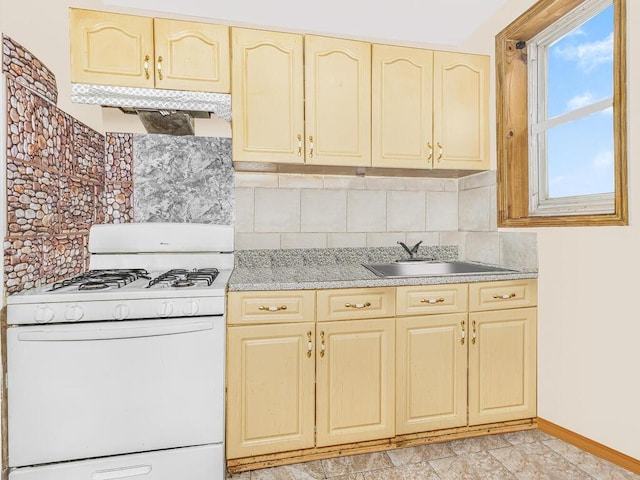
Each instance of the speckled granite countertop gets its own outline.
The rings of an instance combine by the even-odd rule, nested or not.
[[[401,278],[380,278],[361,265],[363,263],[382,263],[391,262],[402,256],[396,247],[371,247],[369,248],[338,248],[282,250],[249,250],[236,252],[236,265],[228,285],[230,291],[287,290],[420,285],[523,279],[537,278],[537,272],[515,270],[511,272],[504,272],[487,274],[453,275]],[[456,245],[443,247],[421,247],[419,254],[443,261],[457,260],[458,254]]]

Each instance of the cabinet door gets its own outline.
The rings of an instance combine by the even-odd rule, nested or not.
[[[227,354],[227,458],[238,458],[282,451],[314,447],[314,395],[315,357],[309,348],[309,342],[313,342],[314,323],[228,327]]]
[[[317,365],[316,413],[317,431],[316,443],[317,447],[392,437],[394,436],[394,398],[395,384],[394,377],[395,351],[394,319],[379,319],[329,322],[318,324],[316,341],[318,350]]]
[[[201,23],[162,19],[154,19],[155,51],[155,88],[228,93],[230,91],[229,42],[229,27]]]
[[[153,19],[135,16],[76,9],[70,9],[71,72],[72,82],[152,88],[154,84],[153,69],[154,52],[153,47]]]
[[[470,333],[469,358],[469,424],[473,425],[535,417],[536,411],[536,308],[517,309],[474,313],[469,313]]]
[[[432,98],[433,52],[428,50],[373,44],[372,51],[372,167],[419,168],[431,168],[433,149],[428,147],[432,140]]]
[[[305,83],[307,163],[322,165],[359,166],[371,166],[371,47],[369,43],[308,35],[305,39]]]
[[[448,52],[434,52],[434,142],[434,168],[459,169],[489,169],[489,92],[490,66],[489,57]]]
[[[396,434],[407,434],[467,425],[467,346],[466,342],[467,320],[467,313],[460,314],[436,315],[398,318],[396,322],[396,363]]]
[[[232,133],[233,161],[260,161],[286,163],[304,163],[304,124],[303,39],[302,35],[234,28],[232,32],[232,107],[233,114]]]

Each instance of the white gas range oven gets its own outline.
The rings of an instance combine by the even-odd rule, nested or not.
[[[8,464],[10,480],[106,480],[120,479],[161,480],[215,480],[224,479],[225,288],[233,267],[233,228],[225,225],[142,223],[92,226],[89,239],[90,271],[70,279],[7,297]]]

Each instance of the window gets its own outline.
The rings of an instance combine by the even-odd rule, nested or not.
[[[498,120],[498,178],[499,226],[627,225],[626,174],[626,129],[624,0],[541,0],[496,37],[496,51]]]

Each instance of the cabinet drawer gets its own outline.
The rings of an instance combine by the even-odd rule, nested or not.
[[[317,321],[323,321],[342,320],[372,318],[391,317],[395,315],[395,290],[392,286],[383,288],[366,288],[348,289],[318,290],[317,295]]]
[[[411,315],[440,314],[447,313],[466,312],[467,306],[467,284],[448,284],[444,285],[412,286],[397,287],[397,303],[396,310],[398,316]]]
[[[304,290],[302,291],[264,291],[232,292],[228,293],[228,307],[227,324],[248,324],[314,321],[315,307],[315,290]]]
[[[537,279],[526,279],[524,280],[519,280],[499,282],[486,282],[471,284],[469,286],[469,311],[476,311],[495,310],[537,306]]]

